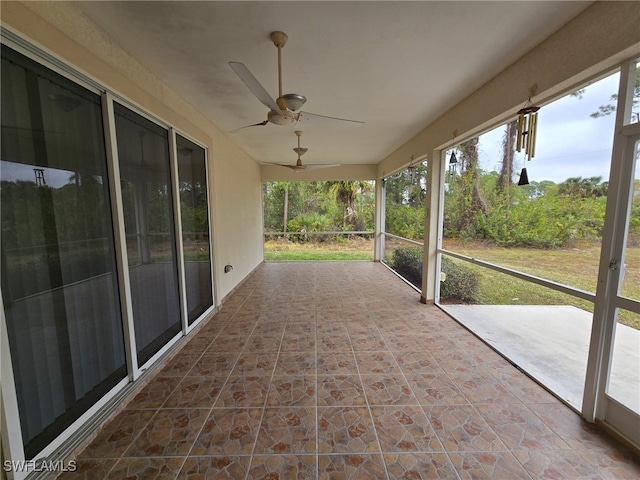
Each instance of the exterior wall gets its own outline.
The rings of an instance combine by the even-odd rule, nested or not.
[[[464,140],[503,123],[509,118],[514,116],[530,95],[530,90],[535,84],[537,93],[533,98],[534,104],[543,104],[617,67],[623,61],[640,55],[640,2],[595,2],[562,28],[447,112],[386,158],[378,166],[378,178],[382,178],[408,165],[412,156],[416,158],[427,154],[429,158],[428,191],[425,237],[425,263],[423,283],[423,301],[433,302],[435,295],[435,252],[439,226],[438,212],[440,205],[441,150],[452,144],[453,132],[457,130],[456,141]]]
[[[249,274],[263,259],[260,167],[255,161],[230,141],[197,110],[115,44],[72,5],[64,2],[2,2],[2,26],[11,30],[135,104],[142,109],[172,125],[180,132],[196,140],[208,148],[214,257],[214,263],[217,301],[223,298]],[[224,274],[224,266],[228,262],[234,266],[232,273]]]

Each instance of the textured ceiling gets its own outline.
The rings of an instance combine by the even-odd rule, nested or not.
[[[270,2],[92,1],[74,3],[119,45],[201,111],[223,132],[265,120],[268,112],[227,64],[231,61],[243,62],[271,95],[277,97],[277,50],[269,38],[271,31],[282,30],[290,37],[283,51],[283,93],[299,93],[308,97],[303,111],[366,122],[360,127],[349,126],[337,121],[302,121],[297,128],[303,130],[302,146],[310,149],[303,159],[305,163],[376,164],[469,94],[581,12],[591,2],[532,2],[528,1],[498,2],[406,2],[392,1],[322,2],[300,1]],[[228,136],[258,162],[295,163],[295,126],[269,125],[241,130]]]

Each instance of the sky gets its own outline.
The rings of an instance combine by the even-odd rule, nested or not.
[[[35,182],[35,177],[34,166],[7,161],[0,161],[0,166],[3,181],[26,181]],[[58,188],[70,183],[70,178],[74,172],[58,169],[48,168],[44,168],[44,173],[46,184],[54,188]]]
[[[514,162],[514,180],[518,179],[521,168],[526,166],[529,181],[550,180],[558,184],[570,177],[602,177],[602,181],[608,181],[610,168],[614,129],[615,114],[595,119],[590,116],[601,105],[610,103],[610,96],[618,90],[619,73],[615,73],[587,87],[581,98],[566,96],[551,103],[542,106],[538,113],[538,127],[535,157],[529,161],[525,161],[524,150],[516,155]],[[481,136],[479,140],[479,161],[482,169],[499,171],[504,127],[500,127]],[[636,178],[640,178],[640,168],[636,168]]]

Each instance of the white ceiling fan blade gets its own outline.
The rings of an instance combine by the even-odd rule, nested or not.
[[[264,126],[268,124],[269,123],[268,120],[266,120],[264,121],[259,123],[243,126],[228,132],[226,133],[232,134],[244,129],[257,126]]]
[[[341,165],[342,164],[337,163],[335,164],[315,164],[308,165],[310,164],[305,165],[306,169],[311,170],[315,169],[319,169],[333,167],[337,167]]]
[[[283,113],[275,101],[264,88],[248,69],[245,65],[239,62],[229,62],[229,64],[234,71],[240,78],[254,95],[266,106],[271,110],[281,113]]]
[[[359,126],[364,124],[365,122],[354,120],[345,119],[316,114],[304,111],[301,111],[298,116],[298,123],[335,121],[344,122],[342,125],[349,126]]]
[[[269,165],[280,166],[292,169],[293,170],[303,170],[308,167],[303,165],[301,166],[294,164],[284,164],[269,162],[261,162],[261,165]]]

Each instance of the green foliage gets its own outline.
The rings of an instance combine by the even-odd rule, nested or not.
[[[413,175],[406,169],[386,179],[385,184],[386,199],[385,214],[385,231],[400,236],[414,240],[422,240],[424,233],[424,222],[426,195],[426,179],[427,169],[426,162],[416,163]]]
[[[463,189],[457,179],[451,180],[445,201],[444,214],[444,236],[464,240],[482,240],[505,247],[524,246],[539,248],[555,248],[565,246],[582,239],[591,240],[600,238],[603,230],[606,204],[607,182],[602,183],[600,177],[595,177],[583,179],[579,177],[569,179],[558,186],[548,181],[522,188],[514,186],[500,194],[495,187],[495,172],[483,173],[479,180],[479,188],[487,206],[486,213],[478,211],[468,219],[469,211],[463,211],[471,201],[468,190]],[[466,224],[460,220],[467,215]]]
[[[386,215],[385,230],[390,233],[409,239],[422,241],[424,234],[424,215],[425,210],[424,206],[418,207],[412,207],[409,205],[395,205],[391,204],[386,206]]]
[[[468,303],[477,303],[479,286],[479,278],[478,274],[446,257],[441,258],[441,270],[446,276],[445,281],[440,283],[440,299],[444,301],[456,301]],[[399,274],[416,287],[420,289],[422,284],[423,258],[423,250],[419,248],[411,248],[399,247],[392,252],[391,267]]]
[[[386,205],[407,205],[417,208],[423,206],[426,199],[426,188],[427,166],[426,162],[421,162],[414,165],[413,179],[411,173],[408,168],[401,171],[387,178],[385,183],[386,201]]]
[[[560,195],[581,197],[582,198],[606,196],[608,189],[608,182],[602,182],[602,177],[598,176],[589,178],[575,177],[570,177],[559,185],[558,192]]]
[[[374,213],[375,209],[372,183],[364,181],[352,181],[328,182],[266,182],[263,186],[264,225],[267,232],[284,232],[285,198],[287,205],[287,231],[291,240],[302,241],[318,239],[317,236],[299,235],[295,232],[334,231],[370,231],[374,229]]]
[[[206,185],[196,182],[181,182],[180,186],[181,214],[181,219],[183,235],[196,239],[204,236],[208,236],[208,209]]]
[[[478,274],[461,265],[456,263],[449,258],[443,256],[441,259],[441,271],[446,275],[446,279],[440,283],[440,299],[444,301],[458,301],[466,303],[478,303],[479,278]]]
[[[305,233],[312,232],[324,232],[332,230],[332,220],[329,216],[320,214],[316,212],[312,212],[305,215],[300,215],[288,222],[288,232],[302,232],[301,235],[292,234],[292,239],[300,241],[321,241],[325,239],[327,235],[310,237]]]
[[[630,214],[629,235],[628,242],[629,246],[640,246],[640,180],[636,179],[634,183],[634,188],[633,201]]]
[[[405,248],[401,247],[395,249],[393,252],[391,262],[391,266],[395,271],[412,284],[421,290],[422,282],[422,276],[423,264],[422,258],[423,250],[419,248]]]

